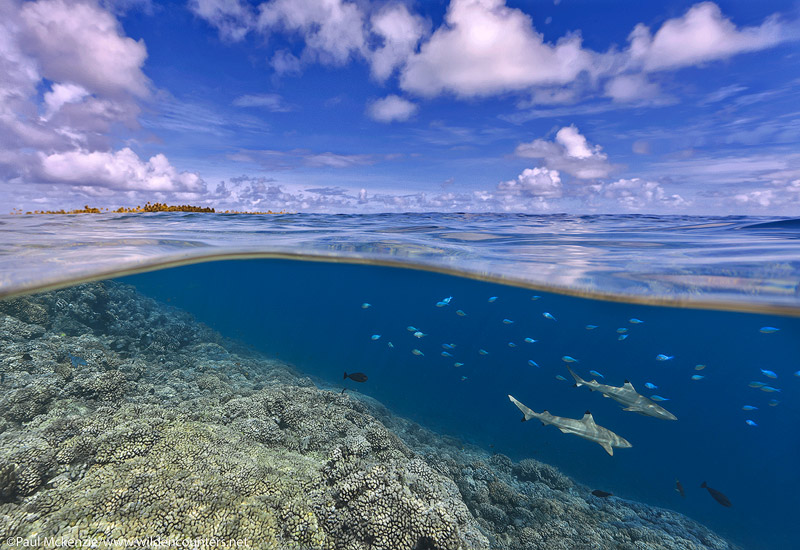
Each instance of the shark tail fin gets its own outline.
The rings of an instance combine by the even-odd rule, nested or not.
[[[609,455],[613,456],[613,449],[611,445],[607,442],[601,442],[600,444]]]
[[[707,488],[707,484],[706,481],[703,481],[700,487],[703,488]]]
[[[568,366],[567,367],[567,368],[572,377],[574,378],[575,382],[575,387],[579,387],[585,384],[587,382],[583,379]]]

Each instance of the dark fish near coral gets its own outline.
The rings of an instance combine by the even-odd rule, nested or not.
[[[345,379],[349,378],[354,381],[362,383],[367,381],[368,379],[367,375],[363,373],[359,372],[349,374],[345,372],[343,378]]]
[[[706,488],[709,493],[717,502],[723,506],[731,508],[732,504],[728,498],[724,494],[719,491],[708,486],[705,481],[701,484],[701,488]]]
[[[30,361],[32,360],[32,356],[28,353],[24,353],[22,356],[22,359],[26,361]]]
[[[678,479],[676,479],[675,486],[675,490],[679,493],[682,498],[685,498],[685,492],[683,487],[681,483]]]
[[[597,497],[603,498],[607,498],[614,495],[612,493],[600,490],[592,490],[591,494]]]

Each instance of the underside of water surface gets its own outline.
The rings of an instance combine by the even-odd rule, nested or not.
[[[11,298],[0,303],[0,360],[0,536],[19,541],[44,536],[120,541],[139,537],[240,539],[253,548],[383,549],[657,549],[790,548],[799,535],[794,517],[798,487],[798,455],[800,321],[798,317],[592,299],[430,272],[381,266],[282,260],[246,260],[196,264]],[[579,421],[590,410],[594,424],[630,442],[609,452],[594,440],[522,416],[509,394],[534,411]],[[586,386],[577,387],[568,367],[584,380],[619,388],[628,380],[638,394],[677,417],[677,421],[635,413]]]

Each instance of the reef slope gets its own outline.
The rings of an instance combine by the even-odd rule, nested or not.
[[[137,294],[131,286],[102,282],[0,302],[0,538],[48,536],[104,539],[149,537],[245,539],[252,548],[367,549],[655,549],[729,549],[735,547],[697,523],[677,513],[615,498],[600,499],[550,466],[530,459],[515,463],[501,454],[492,455],[399,417],[369,397],[324,389],[292,367],[222,337],[187,314]]]

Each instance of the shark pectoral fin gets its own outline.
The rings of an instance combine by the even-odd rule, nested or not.
[[[625,411],[640,412],[639,410],[632,407],[627,407],[622,409]]]
[[[603,394],[603,397],[608,398],[610,398],[610,396],[606,394]]]
[[[565,428],[559,427],[559,430],[563,433],[573,433],[570,430]]]
[[[602,446],[609,455],[613,456],[613,449],[611,445],[607,442],[600,442],[599,444]]]

